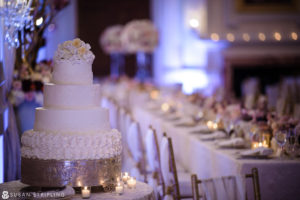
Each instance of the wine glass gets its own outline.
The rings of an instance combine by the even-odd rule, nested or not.
[[[192,115],[193,122],[196,124],[198,124],[203,118],[203,112],[201,111],[197,112],[196,114]]]
[[[289,133],[285,130],[279,130],[275,132],[275,137],[276,141],[280,147],[281,148],[280,159],[284,158],[283,157],[283,148],[287,140],[287,133]]]
[[[224,128],[225,132],[229,138],[232,134],[233,134],[235,126],[233,121],[229,119],[224,119],[223,124],[224,124]]]
[[[296,151],[296,146],[297,144],[296,139],[297,141],[296,133],[294,129],[290,128],[288,134],[288,142],[289,146],[288,147],[288,151],[292,158],[294,158],[295,157],[297,152]]]
[[[295,142],[296,154],[299,155],[300,155],[300,124],[298,124],[295,128],[294,130],[295,136],[296,141]]]

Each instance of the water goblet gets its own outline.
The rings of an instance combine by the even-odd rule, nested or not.
[[[280,155],[280,159],[283,159],[284,151],[284,146],[287,141],[287,131],[285,130],[279,130],[275,132],[275,137],[276,141],[280,147],[281,149]]]
[[[294,129],[290,128],[288,132],[288,152],[292,159],[293,158],[295,157],[297,152],[296,151],[297,142],[296,141],[297,139],[296,134]]]

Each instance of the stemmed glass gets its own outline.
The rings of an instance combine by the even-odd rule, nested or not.
[[[204,112],[200,111],[195,114],[191,116],[193,120],[194,123],[197,124],[203,119],[203,113]]]
[[[235,126],[234,128],[234,122],[231,120],[228,119],[224,120],[226,119],[223,120],[224,128],[225,132],[228,136],[229,137],[233,134],[234,130]]]
[[[284,151],[283,151],[284,149],[283,148],[287,140],[287,136],[288,134],[287,130],[277,130],[275,133],[275,137],[276,141],[280,147],[281,149],[280,155],[280,159],[283,159]]]
[[[290,128],[288,134],[288,139],[289,149],[288,147],[289,153],[293,159],[295,157],[297,152],[296,151],[296,146],[297,144],[296,139],[297,141],[296,133],[294,129]]]

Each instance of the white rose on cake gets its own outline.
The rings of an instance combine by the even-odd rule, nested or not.
[[[89,44],[85,43],[79,39],[77,38],[71,41],[67,41],[62,44],[59,45],[57,50],[56,51],[54,57],[54,62],[56,63],[61,61],[65,61],[67,60],[73,63],[77,63],[83,61],[87,62],[88,64],[92,64],[93,61],[95,57],[91,50],[90,52],[91,47]]]

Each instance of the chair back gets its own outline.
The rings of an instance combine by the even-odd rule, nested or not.
[[[176,166],[173,148],[172,142],[171,138],[169,138],[165,136],[163,136],[161,142],[161,149],[160,153],[161,165],[161,170],[165,188],[165,192],[168,196],[168,194],[172,194],[175,200],[176,199],[180,199],[180,193],[178,179]]]
[[[124,108],[123,107],[119,107],[118,112],[118,114],[117,127],[120,132],[123,133],[125,132],[125,120],[126,112]]]
[[[156,197],[157,199],[161,199],[164,195],[164,184],[160,167],[161,166],[160,161],[159,145],[158,144],[156,130],[152,128],[151,124],[147,131],[145,138],[145,146],[148,165],[150,169],[151,177],[147,177],[147,181],[155,190]]]
[[[252,168],[251,172],[253,173],[249,174],[246,174],[245,176],[246,178],[250,178],[252,179],[254,194],[254,199],[257,200],[261,200],[260,186],[259,181],[258,169],[256,168]],[[246,194],[246,198],[247,200],[247,196]]]
[[[109,117],[110,123],[112,128],[119,128],[117,127],[118,125],[118,105],[111,99],[109,99],[108,105],[109,113]]]
[[[134,121],[133,121],[129,127],[128,129],[127,140],[128,147],[132,156],[132,157],[135,162],[140,174],[144,176],[144,181],[146,178],[146,164],[145,155],[141,133],[140,127],[138,122]]]
[[[141,139],[141,135],[140,130],[139,123],[135,121],[133,121],[130,126],[128,130],[127,139],[128,146],[131,153],[135,162],[138,162],[142,159],[143,155],[143,149]]]
[[[157,138],[156,131],[150,126],[147,131],[145,139],[145,143],[147,159],[151,172],[157,172],[160,167],[159,148]]]
[[[238,182],[239,177],[230,176],[213,178],[214,179],[204,179],[202,180],[198,179],[196,174],[193,174],[191,177],[193,197],[193,200],[208,199],[213,199],[211,200],[218,199],[247,199],[247,192],[245,192],[245,184]],[[260,188],[259,183],[258,172],[257,168],[253,168],[251,174],[246,174],[243,179],[248,178],[252,178],[254,194],[254,200],[261,200],[260,193]],[[202,185],[201,189],[202,193],[200,195],[199,188],[200,183]],[[242,184],[242,188],[238,187]]]
[[[192,186],[193,200],[200,200],[201,196],[199,192],[199,185],[201,182],[201,180],[198,180],[197,176],[196,174],[192,174],[191,177]]]

